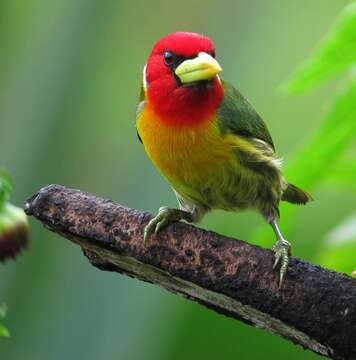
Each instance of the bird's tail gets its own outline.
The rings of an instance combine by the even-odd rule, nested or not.
[[[312,200],[313,200],[311,196],[311,195],[292,184],[289,183],[282,196],[282,200],[295,204],[305,204]]]

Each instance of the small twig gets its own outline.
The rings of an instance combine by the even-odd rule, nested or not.
[[[324,269],[292,257],[289,264],[288,274],[282,289],[278,289],[277,272],[272,271],[273,253],[269,250],[181,223],[171,224],[158,236],[153,236],[146,248],[143,243],[143,229],[151,217],[146,214],[82,192],[51,184],[29,199],[25,206],[26,213],[34,216],[50,229],[78,244],[93,265],[103,270],[114,271],[162,286],[171,291],[223,314],[274,333],[317,353],[335,359],[356,359],[356,281],[348,276]]]

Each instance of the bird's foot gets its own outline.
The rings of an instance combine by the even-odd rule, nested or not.
[[[277,266],[280,266],[279,275],[279,287],[280,289],[282,285],[286,274],[289,262],[289,257],[291,254],[291,246],[289,242],[283,239],[277,241],[274,245],[272,249],[275,253],[275,261],[273,267],[274,270]]]
[[[167,225],[171,222],[177,222],[181,220],[185,220],[189,222],[193,221],[192,220],[192,215],[188,212],[178,209],[174,209],[166,207],[161,207],[158,211],[157,215],[152,219],[150,221],[147,225],[144,230],[144,244],[146,245],[148,241],[152,234],[158,234],[161,230],[161,229]]]

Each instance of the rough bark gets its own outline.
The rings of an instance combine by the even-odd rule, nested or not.
[[[143,229],[152,216],[146,213],[124,207],[113,202],[76,190],[57,185],[50,185],[31,197],[25,205],[26,213],[35,217],[51,230],[81,246],[85,255],[93,265],[102,270],[114,271],[156,284],[225,315],[274,333],[317,353],[335,359],[356,359],[356,280],[345,275],[324,269],[293,257],[291,258],[287,276],[282,289],[278,289],[278,273],[272,270],[273,253],[269,250],[181,223],[171,224],[157,236],[153,236],[146,248],[143,243]]]

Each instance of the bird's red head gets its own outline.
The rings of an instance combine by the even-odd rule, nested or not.
[[[212,118],[223,97],[223,89],[218,74],[221,70],[220,66],[215,59],[215,51],[213,43],[208,37],[196,33],[178,32],[169,35],[158,41],[151,52],[144,70],[144,85],[149,103],[162,120],[172,125],[181,126],[193,126]]]

